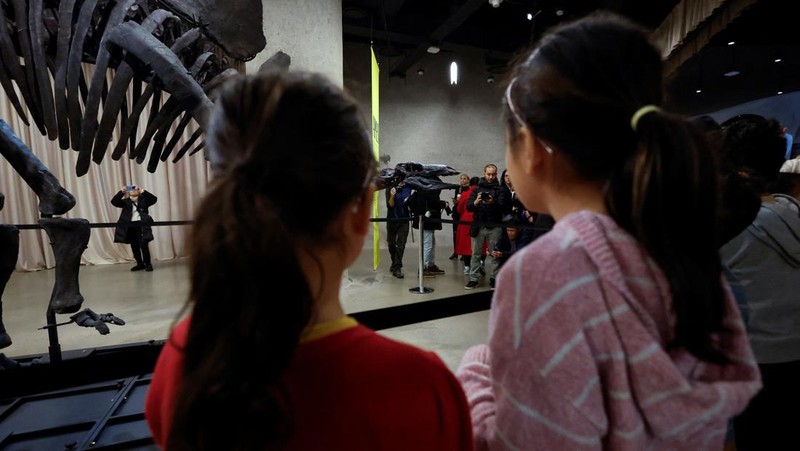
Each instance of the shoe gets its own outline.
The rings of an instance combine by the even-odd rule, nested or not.
[[[429,266],[426,270],[431,272],[435,274],[445,274],[445,271],[441,269],[436,265]]]
[[[392,271],[392,275],[395,277],[399,279],[403,279],[404,277],[404,275],[401,270],[397,269],[396,269]]]
[[[449,260],[454,260],[458,257],[457,256],[454,252],[449,258]]]
[[[478,287],[479,283],[478,281],[469,281],[465,287],[464,288],[468,290]]]
[[[142,270],[146,268],[144,265],[138,264],[136,265],[129,270],[133,272],[134,272]]]
[[[429,278],[433,278],[436,277],[437,274],[434,272],[427,269],[423,271],[423,277]]]
[[[153,268],[151,264],[146,264],[145,267],[145,271],[148,272],[152,272],[153,270]]]
[[[493,289],[495,288],[495,280],[494,278],[490,278],[490,288]]]

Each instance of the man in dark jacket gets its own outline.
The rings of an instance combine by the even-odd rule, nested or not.
[[[153,271],[148,244],[153,238],[151,226],[153,220],[149,213],[149,207],[157,202],[156,196],[135,185],[127,185],[111,199],[112,205],[122,209],[115,230],[114,242],[130,244],[136,264],[130,271],[139,271],[143,269],[148,272]]]
[[[409,232],[409,224],[410,214],[408,206],[408,199],[411,194],[412,189],[402,182],[396,186],[386,189],[387,217],[388,221],[386,225],[388,248],[391,259],[391,263],[390,270],[392,275],[397,278],[404,278],[402,270],[404,252]]]
[[[487,241],[490,249],[494,248],[502,235],[502,228],[499,224],[510,209],[510,203],[505,190],[501,187],[497,178],[497,167],[493,164],[487,164],[484,169],[484,176],[480,181],[477,188],[473,191],[466,206],[468,211],[474,212],[474,222],[470,231],[472,239],[472,258],[470,263],[469,280],[464,289],[474,289],[479,285],[480,273],[480,265],[484,242]],[[490,276],[490,284],[493,288],[498,268],[498,263],[495,257],[488,256],[485,261],[486,270]]]

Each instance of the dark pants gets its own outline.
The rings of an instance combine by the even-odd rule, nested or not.
[[[391,221],[386,223],[388,248],[391,259],[390,271],[400,270],[403,265],[403,256],[409,232],[409,221]]]
[[[735,442],[737,451],[793,449],[797,444],[797,429],[800,425],[800,415],[797,410],[800,405],[800,361],[758,365],[762,375],[763,389],[752,399],[744,412],[734,419]]]
[[[142,233],[141,222],[137,221],[135,222],[131,222],[127,230],[127,235],[126,237],[131,247],[134,258],[139,266],[144,266],[151,265],[151,258],[148,243],[142,239]]]

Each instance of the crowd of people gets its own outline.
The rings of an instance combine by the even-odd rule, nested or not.
[[[215,105],[207,140],[216,176],[193,224],[189,314],[177,322],[159,358],[147,397],[146,416],[157,443],[169,449],[396,449],[400,450],[539,449],[721,449],[733,433],[739,450],[774,449],[772,443],[792,444],[800,369],[800,308],[794,298],[800,281],[800,204],[780,176],[785,150],[782,128],[773,120],[749,115],[708,130],[663,108],[662,60],[647,31],[616,15],[596,14],[552,29],[512,69],[503,98],[507,169],[499,178],[496,164],[486,164],[482,178],[463,176],[455,196],[444,202],[438,192],[414,192],[401,184],[386,190],[391,273],[400,279],[409,221],[422,217],[425,275],[441,274],[435,262],[435,235],[443,211],[452,208],[457,216],[454,254],[464,262],[468,288],[477,287],[483,268],[494,288],[487,343],[469,348],[454,376],[434,353],[384,338],[345,315],[339,298],[342,274],[361,252],[369,226],[376,165],[354,100],[320,76],[299,72],[273,72],[240,77],[226,86]],[[327,198],[312,209],[295,207],[321,193]],[[289,296],[275,294],[273,282],[292,287]],[[519,225],[546,224],[534,230]]]

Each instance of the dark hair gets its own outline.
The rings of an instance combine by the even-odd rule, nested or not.
[[[606,208],[617,223],[637,238],[663,271],[670,284],[677,328],[670,347],[683,347],[697,357],[711,362],[726,362],[724,355],[715,347],[712,334],[723,331],[724,293],[720,277],[721,268],[715,241],[717,190],[716,161],[699,129],[680,117],[652,107],[633,124],[633,116],[645,106],[661,106],[663,96],[661,55],[648,39],[647,31],[620,17],[602,12],[556,28],[547,33],[536,47],[514,66],[507,92],[506,117],[511,139],[517,140],[520,121],[539,139],[569,160],[581,178],[604,183]]]
[[[733,171],[742,171],[748,173],[755,187],[762,193],[767,192],[770,184],[776,181],[781,167],[785,160],[786,144],[783,128],[779,122],[773,119],[769,119],[756,115],[749,114],[734,117],[723,123],[724,138],[722,148],[723,163]]]
[[[480,182],[480,178],[478,177],[474,177],[470,178],[470,186],[474,186],[479,184]]]
[[[191,289],[188,303],[194,306],[184,353],[183,375],[167,446],[172,449],[280,449],[291,436],[293,427],[291,405],[281,381],[309,319],[315,293],[312,293],[296,254],[303,246],[335,243],[337,236],[328,226],[364,189],[376,167],[366,132],[355,102],[335,86],[316,74],[278,72],[238,77],[226,85],[216,103],[206,135],[211,161],[219,173],[197,211],[191,241]],[[276,286],[289,286],[290,298],[278,294]],[[324,193],[325,202],[316,202],[313,208],[302,207]]]

